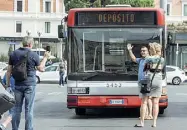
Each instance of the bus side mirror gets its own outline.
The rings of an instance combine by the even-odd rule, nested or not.
[[[58,38],[66,38],[66,34],[65,30],[64,25],[58,25]]]

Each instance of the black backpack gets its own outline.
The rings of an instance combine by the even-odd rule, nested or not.
[[[12,73],[12,75],[15,80],[16,81],[20,82],[26,80],[27,78],[27,65],[28,55],[29,51],[27,52],[26,53],[20,61],[19,60],[17,64],[13,66]]]

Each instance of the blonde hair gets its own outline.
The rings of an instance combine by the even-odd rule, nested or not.
[[[158,43],[154,42],[153,43],[149,43],[150,49],[150,55],[161,55],[162,46]]]

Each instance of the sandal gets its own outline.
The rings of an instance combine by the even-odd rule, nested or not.
[[[156,127],[156,125],[152,125],[151,127]]]
[[[140,124],[137,124],[133,127],[144,127]]]
[[[152,116],[148,116],[144,119],[147,120],[152,120],[154,118]]]
[[[146,115],[145,120],[152,120],[154,118],[151,116],[147,116]],[[138,118],[141,119],[141,117]]]

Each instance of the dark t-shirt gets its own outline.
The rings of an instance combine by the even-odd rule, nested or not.
[[[37,53],[31,51],[28,53],[27,68],[27,72],[28,78],[25,80],[21,82],[15,81],[15,85],[20,86],[35,86],[36,84],[36,71],[35,67],[38,66],[39,66],[40,63],[39,56]],[[10,55],[9,61],[9,65],[15,66],[13,65],[17,64],[17,62],[21,60],[24,56],[30,49],[26,48],[20,48],[16,50]]]

